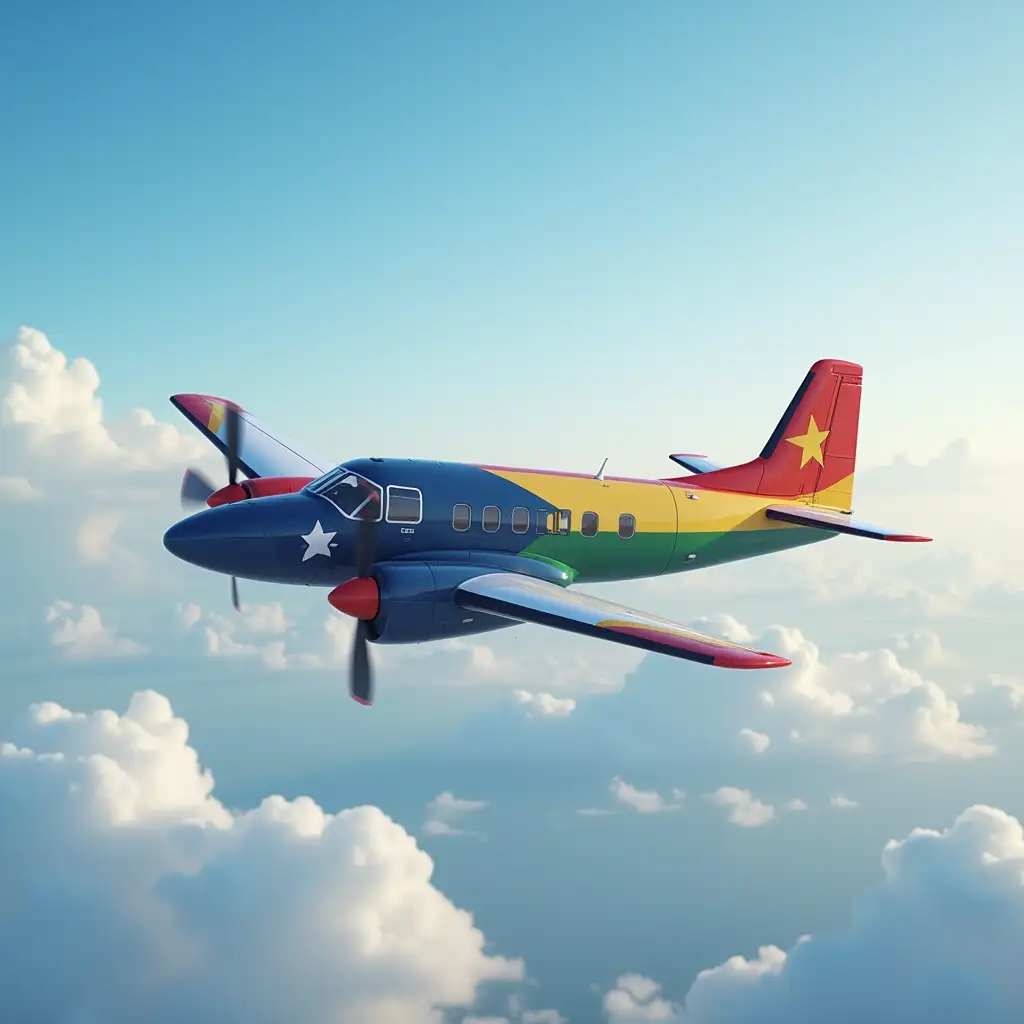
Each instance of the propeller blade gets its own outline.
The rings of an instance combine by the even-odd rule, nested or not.
[[[231,578],[231,593],[233,605],[236,611],[241,611],[238,591],[237,578],[233,576]]]
[[[372,671],[370,662],[367,635],[369,626],[364,620],[357,620],[356,630],[353,643],[353,649],[350,685],[350,691],[352,698],[364,705],[372,705]]]
[[[239,467],[239,455],[241,440],[241,418],[236,407],[230,405],[226,406],[226,437],[228,477],[229,486],[237,483],[237,479]]]
[[[182,506],[186,510],[206,504],[207,500],[217,489],[201,472],[188,468],[185,473],[181,483],[180,498]]]
[[[375,559],[375,543],[376,521],[369,517],[375,514],[375,510],[367,511],[365,508],[360,517],[357,532],[355,554],[355,569],[357,577],[367,577],[371,575]]]

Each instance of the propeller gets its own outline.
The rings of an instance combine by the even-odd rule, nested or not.
[[[350,695],[361,704],[368,705],[372,703],[373,690],[372,669],[369,653],[370,623],[378,614],[380,605],[380,592],[378,582],[372,574],[375,561],[376,526],[379,515],[379,493],[374,492],[356,514],[358,523],[355,541],[355,576],[334,588],[328,596],[329,603],[339,611],[356,619],[356,628],[353,640],[350,675]]]
[[[218,489],[204,474],[194,468],[188,468],[183,478],[180,493],[181,504],[184,510],[190,513],[207,505],[208,500]],[[225,450],[229,486],[236,486],[240,467],[240,452],[242,432],[242,419],[237,408],[231,405],[225,404],[226,435]],[[231,594],[233,607],[240,612],[237,577],[231,576]]]
[[[370,662],[368,641],[369,625],[367,619],[357,618],[353,645],[350,678],[350,693],[352,698],[365,705],[372,704],[373,689],[372,668]],[[368,501],[361,511],[356,539],[355,558],[356,577],[362,579],[369,578],[374,564],[377,508],[376,503]]]

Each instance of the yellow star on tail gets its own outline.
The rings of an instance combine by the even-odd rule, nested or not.
[[[785,438],[788,442],[798,446],[801,450],[800,469],[813,459],[823,466],[822,446],[829,433],[829,430],[820,430],[811,414],[806,434]]]

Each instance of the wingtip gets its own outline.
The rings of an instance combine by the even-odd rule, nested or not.
[[[735,669],[750,669],[783,668],[792,665],[791,659],[765,652],[729,650],[717,655],[711,663],[716,667]]]
[[[363,706],[372,706],[372,701],[352,694],[352,699],[358,703]]]
[[[923,543],[932,542],[933,538],[925,536],[902,534],[891,534],[884,539],[891,542],[914,543]]]

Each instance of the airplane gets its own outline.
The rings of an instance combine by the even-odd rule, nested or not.
[[[637,579],[694,570],[807,545],[843,534],[894,542],[927,542],[930,538],[872,525],[851,518],[863,368],[852,362],[823,358],[812,365],[758,457],[737,466],[720,467],[702,455],[674,454],[669,457],[688,474],[651,480],[604,475],[607,458],[596,475],[404,458],[364,457],[335,465],[284,439],[231,400],[198,394],[175,394],[170,401],[226,458],[228,483],[219,489],[196,469],[186,470],[180,490],[184,509],[202,508],[167,529],[163,545],[178,559],[231,577],[232,601],[239,610],[237,578],[327,588],[329,604],[357,621],[351,656],[350,695],[362,705],[372,704],[373,688],[368,644],[409,644],[477,634],[523,623],[539,624],[719,667],[742,670],[786,667],[790,660],[567,588],[580,584]]]

